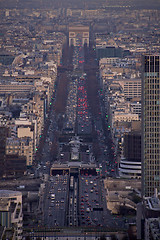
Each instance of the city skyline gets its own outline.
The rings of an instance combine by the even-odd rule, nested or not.
[[[18,240],[38,238],[42,240],[46,237],[51,240],[57,238],[61,240],[69,238],[80,239],[117,239],[121,240],[134,238],[147,240],[154,239],[159,234],[160,229],[155,230],[157,225],[160,210],[159,145],[159,86],[160,48],[160,16],[158,1],[147,2],[141,1],[87,1],[38,1],[9,0],[8,2],[0,1],[0,135],[0,193],[4,204],[0,204],[0,238],[6,239],[12,236]],[[22,202],[15,204],[11,201],[14,194],[22,195]],[[14,222],[17,216],[19,220],[15,226]],[[11,197],[7,203],[7,195]],[[3,206],[8,205],[4,211]]]

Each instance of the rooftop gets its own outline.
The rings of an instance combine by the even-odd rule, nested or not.
[[[159,201],[158,197],[147,197],[145,198],[146,206],[146,207],[150,209],[150,210],[159,211],[160,211],[160,199]]]
[[[0,190],[0,198],[6,197],[4,198],[8,197],[17,196],[21,196],[22,194],[22,193],[18,191],[6,190]]]

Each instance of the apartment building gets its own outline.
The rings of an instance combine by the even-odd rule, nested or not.
[[[13,239],[21,240],[22,238],[23,217],[22,208],[22,193],[17,191],[7,190],[0,190],[0,225],[10,229],[11,228],[14,233],[12,240]]]

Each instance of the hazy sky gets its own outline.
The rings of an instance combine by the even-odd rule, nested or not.
[[[95,9],[96,3],[98,8],[103,5],[104,6],[113,5],[111,6],[118,5],[128,5],[135,8],[143,8],[160,9],[160,0],[0,0],[0,8],[15,8],[16,5],[19,8],[51,8],[64,7],[83,8],[85,2],[89,8],[92,8],[92,5]]]

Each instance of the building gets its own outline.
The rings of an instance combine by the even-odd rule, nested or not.
[[[140,132],[132,131],[133,132],[125,133],[124,136],[124,157],[129,160],[132,161],[136,161],[141,162],[141,134]]]
[[[123,52],[122,48],[118,47],[117,48],[114,46],[106,46],[104,47],[97,47],[96,50],[96,55],[98,60],[102,58],[122,58],[123,56]]]
[[[129,99],[137,98],[141,98],[141,79],[134,79],[130,78],[132,79],[127,79],[120,81],[121,86],[122,85],[124,92],[124,94],[125,98],[131,100]]]
[[[15,58],[13,54],[11,54],[8,52],[1,52],[0,55],[0,64],[7,65],[12,64],[12,63],[14,59]]]
[[[99,61],[99,65],[102,67],[100,68],[104,68],[106,65],[115,64],[120,61],[118,57],[109,57],[107,58],[101,58]]]
[[[20,156],[17,154],[7,154],[9,155],[5,155],[4,164],[4,174],[3,176],[8,178],[11,177],[11,178],[16,177],[22,177],[26,171],[26,157],[24,156]]]
[[[160,96],[159,92],[160,84],[160,55],[145,55],[143,58],[143,65],[144,69],[143,69],[142,92],[142,163],[143,167],[142,186],[142,194],[146,197],[153,196],[155,189],[157,189],[160,193]]]
[[[6,127],[0,127],[0,177],[3,176],[4,172],[5,164],[5,154],[6,142],[8,131]]]
[[[22,238],[22,230],[23,222],[22,203],[22,193],[17,191],[5,190],[0,190],[0,225],[7,228],[12,229],[12,230],[14,233],[14,238],[11,239],[14,239],[21,240]]]
[[[115,122],[124,122],[122,121],[126,122],[137,121],[139,120],[139,118],[138,114],[128,113],[124,113],[122,112],[118,113],[120,112],[114,112],[114,114],[112,118],[112,126],[113,126]]]
[[[33,91],[33,85],[21,84],[14,83],[10,84],[1,84],[0,87],[0,93],[4,93],[2,94],[7,93],[28,93],[32,91]]]
[[[153,239],[153,240],[160,239],[160,218],[150,218],[146,220],[146,224],[145,237],[146,240]]]
[[[89,45],[89,27],[87,26],[70,26],[69,29],[69,46],[73,45],[76,46],[84,46],[82,45],[87,44],[88,47]]]
[[[137,225],[137,239],[152,240],[156,240],[160,239],[160,218],[159,220],[160,214],[160,206],[159,193],[158,196],[155,190],[155,195],[152,197],[144,197],[143,201],[142,202],[137,204],[137,217],[136,221]]]
[[[32,139],[33,141],[33,152],[35,152],[36,148],[37,140],[36,138],[37,134],[37,124],[36,120],[32,120],[32,121],[24,117],[25,118],[21,117],[20,118],[15,120],[15,124],[17,127],[17,137],[20,138],[25,138],[27,137]]]
[[[25,137],[23,138],[7,138],[6,145],[6,154],[8,155],[12,155],[16,154],[20,156],[25,156],[26,158],[26,164],[27,166],[31,166],[32,165],[33,155],[33,140],[29,137]]]
[[[134,132],[125,133],[124,135],[123,154],[124,156],[120,161],[119,173],[120,177],[129,178],[140,178],[141,176],[141,134],[138,132],[132,131]]]
[[[138,114],[139,116],[140,119],[141,117],[141,102],[139,101],[133,101],[135,102],[131,101],[131,105],[132,111],[134,114]]]
[[[141,99],[141,79],[139,78],[121,78],[123,79],[114,80],[114,83],[116,83],[120,85],[123,90],[125,99],[130,100],[137,98],[137,99]],[[121,76],[123,73],[124,72],[121,72]]]
[[[10,177],[23,176],[25,171],[26,171],[26,157],[17,155],[19,154],[16,151],[16,146],[14,147],[14,151],[13,153],[13,148],[11,153],[7,152],[6,143],[7,145],[8,129],[5,127],[0,127],[0,178],[6,177]],[[6,152],[8,153],[10,154],[6,154]],[[20,155],[24,155],[26,154],[22,154]]]

